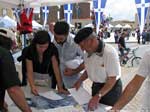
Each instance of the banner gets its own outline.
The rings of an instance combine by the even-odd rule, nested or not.
[[[43,8],[42,6],[43,18],[43,24],[44,28],[47,23],[48,16],[49,12],[49,7],[48,6],[44,6]]]
[[[16,19],[17,23],[17,24],[21,26],[20,16],[21,12],[21,9],[17,8],[14,8],[12,9]]]
[[[64,15],[65,19],[69,25],[71,23],[72,17],[73,4],[67,4],[65,5],[64,6]]]
[[[20,10],[22,9],[14,9],[14,14],[16,18],[17,22],[17,29],[21,34],[25,34],[33,32],[32,31],[32,20],[33,12],[33,8],[23,8],[25,9]]]
[[[148,9],[150,6],[150,0],[135,0],[136,5],[137,9],[138,16],[138,20],[140,28],[140,33],[142,34],[145,24],[145,22],[147,15]]]
[[[95,15],[96,25],[96,31],[98,34],[99,30],[100,24],[102,20],[103,14],[104,9],[106,4],[106,0],[93,0],[93,6]]]

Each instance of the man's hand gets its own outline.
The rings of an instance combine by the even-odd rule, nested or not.
[[[74,75],[74,70],[69,68],[66,68],[64,71],[64,75],[66,76],[70,76]]]
[[[34,86],[30,88],[32,89],[31,90],[32,94],[35,94],[33,95],[38,96],[39,95],[36,87]]]
[[[114,109],[110,109],[112,110],[108,110],[107,112],[120,112],[120,110]]]
[[[73,88],[76,88],[77,91],[80,87],[82,83],[82,81],[80,79],[74,84]]]
[[[58,93],[61,93],[67,95],[69,94],[69,91],[62,89],[64,88],[59,88],[61,89],[58,89]]]
[[[97,109],[98,107],[99,102],[101,98],[97,95],[96,95],[94,96],[93,96],[89,102],[88,106],[88,110],[93,111]]]

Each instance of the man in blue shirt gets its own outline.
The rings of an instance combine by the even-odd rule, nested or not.
[[[74,83],[78,80],[80,73],[80,71],[84,69],[84,65],[82,64],[79,65],[76,69],[72,69],[67,66],[66,65],[67,62],[75,59],[80,60],[82,60],[83,54],[82,50],[80,48],[74,41],[73,37],[70,35],[69,30],[69,24],[63,21],[59,21],[61,22],[57,22],[54,27],[54,43],[56,46],[58,50],[60,63],[60,68],[63,81],[65,88],[69,88],[73,87]]]

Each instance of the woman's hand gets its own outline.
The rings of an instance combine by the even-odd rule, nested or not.
[[[33,95],[38,96],[39,95],[36,87],[34,86],[30,88],[32,89],[31,90],[32,94],[35,94]]]
[[[64,88],[59,88],[61,89],[58,89],[58,93],[61,93],[66,95],[70,94],[69,91],[62,89]]]
[[[92,97],[89,102],[88,106],[88,110],[93,111],[98,108],[99,101],[101,98],[97,95],[96,95]]]

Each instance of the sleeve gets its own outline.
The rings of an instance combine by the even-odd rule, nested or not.
[[[56,56],[56,58],[58,61],[59,63],[59,57],[58,50],[54,44],[52,44],[51,48],[52,46],[51,50],[52,48],[51,56]]]
[[[20,85],[20,82],[17,71],[16,70],[12,55],[11,54],[10,52],[5,52],[4,56],[5,55],[4,57],[3,55],[2,64],[2,77],[3,81],[2,79],[2,84],[4,88],[5,89],[9,88],[13,86]]]
[[[146,77],[148,75],[150,75],[149,66],[149,61],[150,63],[149,58],[149,54],[148,56],[146,52],[143,57],[139,67],[136,74],[141,75],[139,76]]]
[[[108,76],[120,76],[121,74],[121,69],[119,61],[119,58],[116,50],[114,49],[113,49],[109,52],[108,53],[106,57],[106,63],[103,64],[106,66],[106,72]]]

